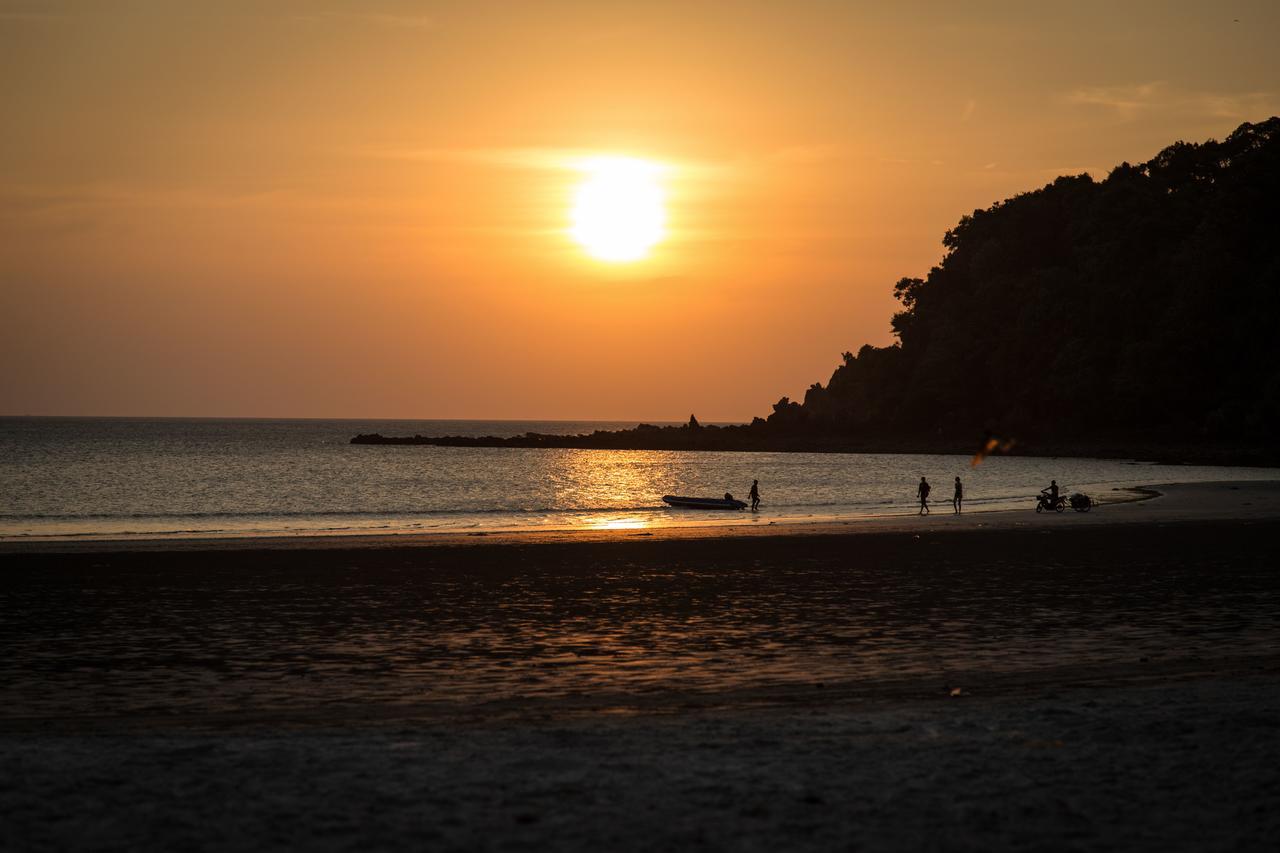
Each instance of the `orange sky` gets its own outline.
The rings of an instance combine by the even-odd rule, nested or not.
[[[0,3],[0,414],[679,419],[744,420],[828,377],[845,349],[890,342],[891,284],[902,275],[923,275],[941,256],[940,236],[964,213],[1067,173],[1105,174],[1117,161],[1146,159],[1174,139],[1201,140],[1280,112],[1280,7],[1272,3],[1039,3],[665,2],[268,3],[18,2]],[[667,164],[667,237],[645,261],[613,265],[590,258],[566,233],[576,174],[566,164],[597,153],[635,156]]]

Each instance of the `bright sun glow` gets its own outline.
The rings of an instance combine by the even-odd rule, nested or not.
[[[642,259],[663,238],[666,217],[662,187],[660,181],[661,168],[655,164],[631,158],[601,157],[581,164],[586,177],[576,190],[572,214],[571,236],[593,256],[604,261],[623,262]]]

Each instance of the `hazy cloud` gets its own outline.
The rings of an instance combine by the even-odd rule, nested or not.
[[[581,171],[589,161],[603,157],[633,158],[651,162],[684,178],[708,178],[755,165],[783,162],[814,162],[831,157],[831,150],[826,145],[783,149],[753,158],[722,162],[702,161],[680,158],[676,159],[640,151],[568,148],[520,147],[406,148],[396,149],[368,149],[358,153],[364,156],[426,162],[466,164],[496,168],[541,171],[572,172]]]
[[[405,14],[371,11],[319,11],[295,16],[297,20],[311,23],[331,21],[348,23],[353,22],[393,28],[418,29],[429,29],[435,26],[433,17],[423,14]]]
[[[1067,94],[1066,101],[1071,104],[1101,107],[1115,111],[1127,117],[1131,117],[1139,111],[1150,108],[1156,103],[1155,97],[1164,85],[1160,81],[1140,84],[1100,87],[1088,87],[1075,90]]]
[[[1161,80],[1137,84],[1080,88],[1066,94],[1065,100],[1068,104],[1106,109],[1127,121],[1159,113],[1183,116],[1245,120],[1271,114],[1280,100],[1276,93],[1267,91],[1217,92],[1178,90]]]
[[[12,10],[0,9],[0,23],[56,23],[71,20],[70,16],[56,12],[37,10]]]
[[[840,159],[848,155],[848,151],[844,146],[829,144],[805,145],[791,146],[775,150],[764,158],[774,162],[790,164],[805,164],[822,163]]]
[[[577,149],[566,149],[527,147],[477,147],[473,148],[425,148],[379,149],[363,152],[371,156],[392,159],[414,160],[428,162],[446,162],[481,165],[504,168],[558,171],[574,169],[573,164],[600,154]]]
[[[294,193],[278,190],[268,190],[253,192],[229,192],[192,188],[143,187],[124,184],[99,184],[52,186],[0,186],[0,219],[13,218],[29,226],[46,224],[67,218],[92,217],[108,211],[155,209],[165,210],[224,209],[270,206],[304,202]],[[315,205],[316,199],[306,199],[305,203]]]

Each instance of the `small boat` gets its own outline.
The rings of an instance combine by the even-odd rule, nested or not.
[[[674,507],[697,509],[726,510],[742,510],[748,506],[745,502],[734,499],[710,498],[664,495],[661,500]]]

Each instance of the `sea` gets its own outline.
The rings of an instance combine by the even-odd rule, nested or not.
[[[527,433],[569,434],[634,427],[631,421],[338,420],[4,417],[0,419],[0,540],[182,538],[656,528],[691,525],[804,523],[914,513],[920,476],[929,478],[935,509],[948,512],[954,476],[964,479],[966,511],[1033,507],[1036,493],[1055,478],[1065,494],[1081,491],[1105,502],[1136,486],[1175,482],[1280,479],[1277,469],[1168,465],[1132,460],[992,456],[975,469],[966,455],[842,454],[597,450],[351,445],[355,434],[509,436]],[[753,479],[759,479],[762,502],[759,512],[713,512],[667,508],[663,494],[745,497]]]

